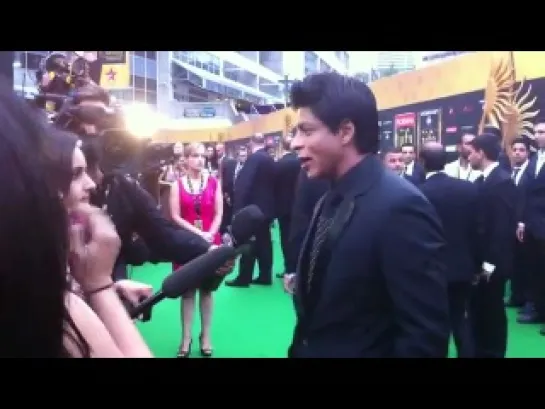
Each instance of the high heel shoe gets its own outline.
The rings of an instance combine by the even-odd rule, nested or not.
[[[201,345],[200,348],[200,353],[202,357],[212,357],[213,353],[213,349],[211,347],[209,348],[203,348],[202,345],[202,333],[199,337],[199,341]]]
[[[191,354],[192,340],[189,343],[188,348],[187,350],[183,350],[183,341],[179,348],[176,358],[189,358],[190,354]]]

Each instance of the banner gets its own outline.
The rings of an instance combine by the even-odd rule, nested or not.
[[[101,75],[99,85],[107,89],[115,89],[130,88],[130,68],[128,58],[128,51],[98,51],[98,60],[102,62]]]
[[[383,119],[379,121],[380,143],[380,151],[384,151],[393,147],[394,147],[394,124],[392,119]]]
[[[441,121],[441,109],[431,109],[431,110],[420,111],[418,118],[418,129],[419,139],[418,137],[419,146],[427,142],[441,142],[441,130],[442,126]]]
[[[395,115],[394,119],[395,135],[395,146],[399,147],[406,143],[409,143],[415,145],[416,143],[415,137],[416,133],[416,113],[412,112]]]

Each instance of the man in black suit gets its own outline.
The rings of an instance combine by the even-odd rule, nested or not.
[[[515,249],[513,273],[511,280],[511,294],[509,299],[507,305],[511,307],[524,307],[529,301],[529,283],[528,279],[530,266],[528,264],[528,257],[526,253],[526,246],[522,236],[515,238]],[[522,220],[523,216],[525,196],[526,189],[529,179],[529,146],[527,142],[524,138],[516,138],[511,144],[511,161],[513,164],[511,172],[511,177],[517,189],[517,220]],[[526,307],[524,312],[532,313],[531,307]],[[524,320],[524,313],[520,318]]]
[[[290,135],[283,139],[283,144],[284,154],[275,164],[276,169],[275,186],[275,197],[276,203],[275,208],[279,226],[281,247],[284,259],[284,271],[276,276],[283,278],[285,273],[294,272],[289,270],[289,262],[291,250],[289,244],[289,237],[291,226],[291,213],[294,202],[297,179],[301,169],[299,161],[295,153],[290,150],[292,136]]]
[[[468,314],[472,284],[479,271],[478,215],[477,211],[478,197],[478,188],[473,183],[448,176],[444,171],[448,155],[442,145],[436,142],[430,142],[425,144],[420,153],[420,159],[426,174],[426,179],[419,187],[435,208],[442,222],[447,244],[446,249],[446,273],[451,327],[459,358],[473,358],[473,342]]]
[[[222,183],[223,199],[223,213],[222,222],[220,227],[220,231],[223,235],[227,230],[227,227],[231,224],[232,216],[232,202],[235,170],[237,165],[237,160],[230,158],[225,155],[224,146],[223,144],[216,145],[216,150],[218,155],[219,177]]]
[[[414,145],[410,143],[404,143],[401,147],[402,156],[405,164],[405,168],[403,174],[405,178],[413,183],[413,184],[418,185],[424,181],[425,177],[425,173],[423,168],[421,164],[416,161],[416,150]]]
[[[292,145],[309,177],[330,180],[333,186],[317,204],[299,256],[294,297],[297,321],[289,353],[289,357],[446,357],[449,334],[448,306],[443,254],[445,242],[440,222],[433,207],[417,188],[385,169],[376,154],[379,146],[378,112],[375,98],[371,90],[361,81],[335,73],[321,73],[308,76],[301,82],[295,82],[291,89],[291,100],[294,108],[299,110],[297,129]]]
[[[263,225],[255,234],[255,240],[249,252],[241,256],[239,264],[239,272],[238,277],[225,284],[236,287],[246,287],[250,284],[272,285],[272,265],[273,261],[270,225],[275,215],[274,202],[275,161],[266,150],[264,135],[258,133],[252,137],[250,145],[251,153],[244,164],[236,173],[234,185],[233,204],[233,215],[248,205],[257,205],[264,214],[266,221]],[[254,267],[256,259],[259,267],[259,276],[252,281]]]
[[[470,315],[475,343],[475,357],[480,358],[505,358],[507,343],[507,321],[504,300],[506,281],[512,272],[514,255],[514,233],[516,229],[516,208],[517,192],[509,173],[499,166],[498,160],[500,149],[495,135],[486,133],[476,137],[470,144],[469,162],[474,169],[480,170],[482,174],[475,182],[479,189],[479,206],[480,252],[482,260],[482,272],[473,297]]]
[[[535,141],[538,149],[537,153],[528,165],[527,182],[525,196],[524,211],[517,230],[517,236],[523,239],[527,247],[528,265],[530,269],[530,284],[531,292],[530,296],[534,306],[534,310],[520,316],[518,322],[529,323],[545,323],[545,165],[545,119],[537,119],[534,126]],[[545,335],[545,330],[540,332]]]

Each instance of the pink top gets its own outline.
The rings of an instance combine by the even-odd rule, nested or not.
[[[198,193],[190,193],[185,187],[182,179],[178,179],[180,211],[180,216],[185,220],[193,225],[200,219],[203,231],[209,231],[215,216],[215,197],[218,186],[218,180],[209,175],[202,192]],[[221,244],[221,238],[219,232],[214,237],[213,243],[217,245]],[[174,269],[180,266],[173,265]],[[198,189],[199,185],[194,187]]]

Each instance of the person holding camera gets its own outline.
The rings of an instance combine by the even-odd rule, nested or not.
[[[180,226],[201,236],[207,241],[217,245],[221,244],[221,238],[219,233],[223,212],[223,198],[221,186],[217,179],[204,169],[205,163],[205,146],[200,143],[188,144],[184,151],[187,168],[186,174],[173,183],[170,192],[170,209],[172,220]],[[200,350],[202,356],[208,357],[212,356],[210,333],[212,310],[212,292],[216,290],[221,282],[221,278],[215,277],[204,282],[199,289],[199,296],[201,319]],[[186,358],[191,354],[192,323],[194,315],[196,290],[192,290],[182,296],[182,338],[177,357]],[[173,269],[180,267],[174,264]]]

